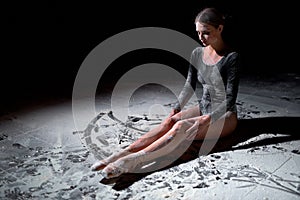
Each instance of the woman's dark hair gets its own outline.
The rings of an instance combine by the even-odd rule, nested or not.
[[[204,9],[197,15],[195,19],[195,23],[198,22],[204,23],[215,27],[216,28],[220,27],[218,26],[220,25],[224,25],[225,21],[225,19],[224,15],[215,8],[209,7]]]
[[[238,31],[236,30],[233,21],[234,23],[232,16],[228,15],[225,16],[224,14],[217,9],[213,7],[206,7],[199,12],[195,19],[194,23],[198,22],[207,24],[215,27],[216,28],[220,27],[219,26],[219,25],[223,25],[224,27],[222,32],[222,36],[225,42],[233,48],[237,48],[238,41],[237,40],[237,35],[236,35]]]

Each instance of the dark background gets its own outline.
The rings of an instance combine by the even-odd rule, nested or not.
[[[59,97],[71,98],[73,85],[77,71],[85,58],[93,48],[106,39],[116,34],[129,29],[149,26],[170,28],[181,32],[197,40],[194,23],[194,19],[199,10],[205,6],[215,6],[232,16],[231,24],[235,27],[233,31],[236,46],[242,55],[242,75],[254,74],[270,76],[286,73],[299,73],[298,54],[299,35],[297,6],[287,1],[283,1],[268,3],[261,1],[228,1],[224,0],[188,1],[130,1],[126,3],[122,1],[87,1],[11,1],[2,5],[3,13],[1,27],[2,32],[1,93],[1,113],[41,100]],[[163,63],[180,70],[184,73],[187,67],[186,63],[175,55],[157,50],[140,50],[123,56],[111,65],[105,75],[110,74],[111,80],[100,80],[110,85],[131,67],[149,62]]]

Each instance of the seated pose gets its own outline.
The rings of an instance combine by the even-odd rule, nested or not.
[[[195,27],[202,45],[193,50],[190,60],[190,64],[186,82],[179,96],[176,106],[172,109],[170,114],[158,126],[151,130],[124,149],[104,159],[93,164],[91,168],[94,171],[101,170],[106,178],[113,178],[125,173],[133,172],[137,165],[146,161],[154,160],[167,155],[174,151],[183,141],[201,140],[209,138],[214,139],[228,135],[234,131],[237,125],[237,113],[236,100],[238,91],[239,79],[240,55],[224,40],[223,33],[225,19],[222,13],[214,8],[205,8],[195,17]],[[198,99],[199,105],[182,110],[182,109],[195,92]],[[201,90],[198,90],[200,85]]]

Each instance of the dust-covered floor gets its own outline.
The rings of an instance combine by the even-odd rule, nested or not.
[[[161,122],[168,113],[175,101],[175,95],[167,89],[158,85],[150,84],[141,87],[133,93],[126,107],[126,120],[118,116],[123,105],[111,107],[109,95],[103,94],[96,96],[95,102],[97,113],[91,118],[86,117],[84,107],[77,110],[76,116],[72,111],[72,101],[67,99],[59,99],[49,102],[41,102],[34,107],[25,108],[17,112],[8,113],[1,117],[0,126],[0,174],[0,199],[150,199],[204,199],[300,199],[300,131],[299,127],[300,119],[300,76],[296,74],[284,74],[279,76],[267,77],[242,77],[238,96],[239,126],[233,135],[218,141],[194,142],[183,152],[179,152],[175,160],[172,164],[141,173],[124,174],[118,178],[110,179],[104,179],[100,172],[92,172],[89,167],[97,160],[105,157],[129,144],[148,130]],[[187,106],[195,105],[196,101],[193,97]],[[182,83],[174,83],[180,92]],[[74,119],[82,109],[81,119]],[[205,153],[207,146],[209,153]]]

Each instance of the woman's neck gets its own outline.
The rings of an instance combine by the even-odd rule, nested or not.
[[[210,65],[214,65],[220,61],[222,59],[223,55],[218,54],[213,47],[209,46],[208,46],[204,48],[202,59],[205,64]]]
[[[208,46],[207,45],[208,51],[216,53],[219,56],[223,56],[229,51],[229,47],[222,41],[224,40],[219,40],[219,42],[217,42]]]

